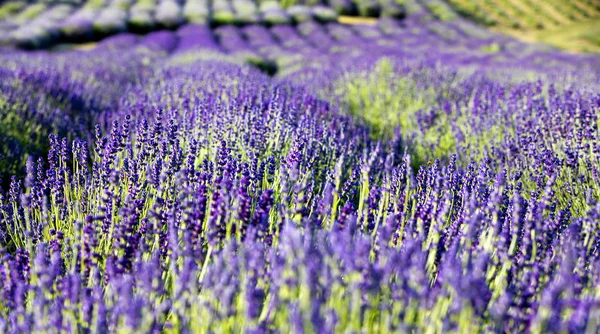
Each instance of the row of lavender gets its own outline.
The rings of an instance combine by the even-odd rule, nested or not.
[[[376,25],[346,25],[335,22],[321,24],[313,21],[301,23],[295,26],[277,25],[270,27],[251,25],[240,27],[228,25],[212,29],[202,25],[186,25],[173,32],[162,31],[155,34],[169,40],[170,46],[166,52],[180,55],[190,50],[201,50],[205,53],[226,54],[260,67],[270,73],[277,71],[279,77],[289,77],[295,73],[305,74],[313,70],[318,73],[359,64],[372,64],[378,59],[385,56],[404,61],[409,60],[415,63],[442,64],[454,67],[470,66],[479,71],[489,71],[520,68],[528,71],[565,72],[584,74],[595,74],[594,68],[600,66],[599,58],[592,55],[571,55],[559,52],[545,45],[526,44],[507,37],[484,30],[466,21],[460,20],[445,22],[430,21],[425,24],[415,17],[400,21],[389,19],[380,19]],[[128,41],[125,45],[149,39],[127,34],[121,34],[107,39],[104,44],[122,45],[117,41],[124,39]]]
[[[24,179],[14,178],[0,199],[2,242],[0,320],[1,332],[253,332],[389,332],[393,331],[594,332],[600,328],[599,270],[600,154],[598,122],[600,98],[595,87],[563,76],[569,67],[537,66],[531,57],[508,63],[499,57],[512,55],[510,45],[494,36],[482,43],[457,34],[466,49],[497,43],[506,49],[488,57],[484,51],[473,51],[468,58],[449,58],[439,36],[410,25],[348,31],[345,26],[304,24],[295,30],[284,27],[219,28],[215,33],[200,25],[138,37],[128,34],[104,41],[93,52],[3,54],[0,93],[2,121],[13,121],[0,134],[19,139],[18,134],[49,136],[46,159],[27,149],[15,153],[13,146],[2,147],[3,154],[27,154]],[[517,83],[459,71],[463,66],[534,69],[555,78]],[[595,59],[545,51],[536,54],[546,62],[592,68]],[[289,69],[272,78],[245,64],[247,51]],[[349,47],[348,36],[371,52],[363,54]],[[290,53],[301,57],[286,65],[280,56]],[[436,43],[420,50],[423,41]]]
[[[185,1],[171,0],[109,0],[95,0],[82,3],[54,2],[28,4],[23,1],[10,2],[0,6],[0,43],[31,48],[44,48],[60,42],[81,42],[92,41],[115,34],[128,31],[138,33],[143,33],[163,29],[173,29],[185,23],[220,25],[231,24],[235,25],[262,24],[268,25],[293,24],[314,20],[321,22],[336,22],[338,15],[356,15],[393,18],[403,18],[409,14],[418,17],[427,16],[445,20],[457,18],[455,13],[441,0],[409,0],[400,2],[396,0],[355,0],[307,1],[203,0],[189,0]]]
[[[57,41],[70,42],[83,42],[96,40],[103,37],[126,31],[141,33],[168,28],[173,29],[187,22],[191,23],[220,25],[225,24],[290,24],[307,20],[332,21],[337,20],[337,13],[328,7],[321,6],[311,7],[297,6],[284,10],[277,1],[264,1],[259,4],[251,0],[214,0],[189,0],[184,3],[175,0],[145,1],[116,0],[114,1],[91,1],[80,7],[67,4],[59,4],[49,7],[39,3],[24,8],[20,14],[5,16],[0,24],[2,38],[4,43],[33,48],[44,48]]]
[[[279,25],[270,28],[254,25],[243,27],[225,26],[212,30],[205,26],[187,25],[174,32],[164,31],[151,34],[144,38],[129,34],[121,34],[107,39],[93,52],[83,54],[80,62],[66,61],[56,64],[27,56],[21,63],[5,60],[4,68],[21,69],[12,73],[16,80],[3,82],[7,108],[2,133],[5,150],[1,177],[6,181],[24,165],[23,156],[30,151],[38,155],[48,151],[46,139],[48,133],[67,135],[81,134],[96,121],[92,116],[98,111],[109,108],[120,91],[120,85],[115,86],[113,91],[89,97],[87,87],[103,86],[115,80],[114,76],[129,72],[128,81],[141,70],[138,65],[128,72],[125,68],[145,62],[146,54],[137,55],[123,67],[110,63],[97,66],[101,61],[96,55],[131,48],[154,50],[159,47],[166,54],[179,55],[181,59],[205,58],[222,59],[225,54],[230,62],[254,64],[269,74],[277,72],[279,78],[293,79],[297,82],[323,88],[330,81],[329,77],[339,75],[338,67],[373,64],[379,57],[388,56],[404,62],[409,60],[417,64],[424,62],[433,66],[441,63],[452,68],[468,66],[487,72],[504,68],[535,69],[548,72],[578,70],[577,80],[584,81],[584,74],[593,73],[599,62],[596,57],[567,55],[538,46],[525,44],[481,30],[463,21],[422,25],[416,20],[408,19],[402,24],[393,20],[383,20],[374,26],[347,26],[336,23],[322,24],[307,22],[294,27]],[[108,76],[109,80],[98,79],[107,74],[85,75],[81,73],[95,73],[98,67],[102,69],[114,66],[118,68]],[[43,83],[53,88],[39,95],[39,86]],[[29,100],[22,106],[13,101]],[[33,76],[22,68],[35,70]],[[76,73],[76,80],[71,76],[72,71]],[[67,96],[73,92],[77,92],[77,96]],[[31,95],[39,99],[31,102]],[[488,51],[492,47],[496,47],[495,52]],[[328,91],[326,96],[335,95]],[[38,72],[43,68],[43,76]]]

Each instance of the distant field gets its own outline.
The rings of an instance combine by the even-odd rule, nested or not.
[[[492,30],[529,42],[540,42],[573,52],[600,52],[600,0],[53,0],[35,1],[16,0],[0,2],[0,45],[16,45],[20,47],[38,49],[51,47],[56,44],[70,44],[94,41],[123,32],[146,33],[161,29],[174,29],[186,23],[207,24],[211,26],[230,25],[242,26],[254,24],[275,25],[295,25],[310,20],[348,24],[373,24],[380,18],[408,19],[415,18],[424,23],[438,21],[455,21],[463,18],[477,23]]]
[[[592,20],[569,24],[563,27],[538,30],[531,30],[497,29],[499,31],[520,39],[524,41],[541,42],[549,44],[565,50],[576,52],[600,52],[600,19]]]
[[[447,0],[459,14],[476,22],[488,26],[493,30],[507,34],[525,41],[542,42],[567,50],[578,52],[600,52],[600,0],[553,0],[547,1],[525,0]]]

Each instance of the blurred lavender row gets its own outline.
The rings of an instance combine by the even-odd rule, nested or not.
[[[0,5],[0,45],[10,45],[33,49],[45,48],[57,43],[77,43],[95,41],[108,36],[124,32],[143,33],[164,29],[174,29],[186,23],[217,26],[230,24],[238,26],[255,24],[274,25],[288,24],[293,25],[308,21],[325,22],[336,22],[339,16],[358,16],[373,18],[387,18],[402,19],[408,16],[421,19],[440,21],[453,20],[459,18],[450,7],[440,0],[331,0],[327,1],[221,0],[117,0],[63,1],[28,2],[19,0]]]
[[[186,23],[219,25],[226,24],[244,25],[249,24],[291,24],[308,20],[333,21],[337,20],[337,14],[330,8],[321,6],[313,7],[295,6],[284,9],[278,1],[263,1],[259,3],[252,0],[190,0],[186,1],[170,0],[141,0],[137,1],[127,0],[95,0],[76,4],[57,2],[42,2],[30,4],[23,2],[10,2],[0,6],[0,44],[13,45],[29,48],[43,48],[59,42],[85,42],[98,40],[104,37],[124,32],[146,33],[155,30],[176,28]]]

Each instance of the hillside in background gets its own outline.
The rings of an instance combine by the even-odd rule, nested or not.
[[[447,0],[451,5],[463,16],[498,31],[526,41],[544,42],[563,49],[580,52],[600,52],[600,0],[553,0],[547,1],[525,0]]]

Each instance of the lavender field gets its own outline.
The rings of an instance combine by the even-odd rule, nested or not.
[[[124,28],[105,30],[93,46],[45,49],[65,36],[58,18],[20,41],[10,37],[0,54],[0,333],[560,333],[599,333],[600,327],[600,55],[566,53],[542,44],[527,44],[490,31],[461,18],[446,20],[422,12],[443,1],[409,1],[397,8],[384,1],[380,11],[371,15],[366,1],[361,14],[378,17],[364,24],[342,24],[334,17],[352,2],[331,0],[328,7],[295,6],[311,13],[305,20],[295,20],[289,6],[244,12],[240,3],[227,2],[233,14],[211,12],[200,19],[181,18],[171,25],[154,23],[144,34]],[[169,1],[153,5],[167,7],[150,18],[168,20]],[[230,24],[239,12],[261,18]],[[171,2],[201,12],[202,2]],[[33,24],[5,30],[36,30]]]

